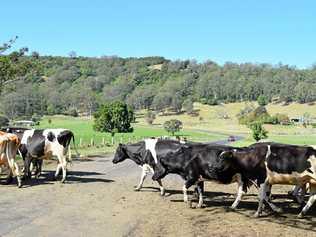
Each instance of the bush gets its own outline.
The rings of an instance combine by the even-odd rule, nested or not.
[[[193,104],[193,102],[191,98],[189,98],[185,100],[184,101],[182,105],[182,106],[187,113],[190,114],[193,112],[193,107],[194,109]]]
[[[156,118],[156,114],[152,111],[149,110],[146,114],[145,117],[146,122],[151,125],[153,124],[153,123]]]
[[[68,111],[64,114],[74,117],[78,117],[78,113],[76,109],[77,108],[72,108],[68,109]]]
[[[243,115],[239,117],[239,123],[245,125],[250,124],[256,121],[263,123],[272,123],[273,119],[271,119],[271,117],[268,113],[265,107],[261,106],[248,113],[243,112]]]
[[[9,120],[6,116],[0,115],[0,127],[4,127],[9,126]]]
[[[289,118],[288,115],[279,113],[278,113],[272,117],[275,117],[277,121],[277,124],[286,125],[290,125],[291,123]]]
[[[249,127],[252,131],[252,135],[255,140],[258,141],[264,139],[265,139],[269,136],[267,136],[268,132],[264,129],[261,122],[254,122],[250,124]]]
[[[111,133],[112,138],[115,133],[122,132],[124,133],[129,132],[133,132],[133,127],[132,129],[131,124],[135,119],[134,112],[127,104],[120,101],[116,101],[114,102],[108,103],[101,105],[98,111],[94,115],[95,120],[94,123],[94,130],[101,132],[107,132]]]
[[[171,119],[173,120],[166,121],[163,126],[164,126],[164,128],[167,132],[172,134],[172,136],[176,133],[174,132],[179,132],[182,128],[182,123],[181,121],[176,119]]]
[[[36,124],[34,125],[39,125],[40,124],[41,116],[35,113],[35,114],[32,115],[31,120]]]
[[[259,105],[260,106],[264,106],[268,104],[268,100],[264,95],[260,95],[259,97],[258,95],[257,101]]]

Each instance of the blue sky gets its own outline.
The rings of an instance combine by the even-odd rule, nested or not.
[[[210,1],[162,0],[158,1],[142,0],[112,0],[108,1],[94,0],[11,0],[1,2],[0,42],[4,42],[16,35],[20,37],[15,44],[16,48],[26,46],[32,51],[37,51],[45,55],[67,55],[71,50],[76,51],[78,55],[87,56],[117,55],[122,57],[161,56],[171,59],[195,59],[199,61],[212,60],[221,64],[227,61],[238,62],[268,63],[275,64],[280,63],[294,65],[300,68],[309,67],[316,62],[316,1],[296,0],[226,0]]]

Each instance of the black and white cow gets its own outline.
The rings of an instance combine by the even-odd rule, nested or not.
[[[114,157],[112,161],[115,164],[124,161],[125,159],[129,159],[133,161],[142,168],[141,178],[139,183],[135,189],[135,191],[139,191],[142,187],[144,181],[146,177],[149,173],[154,173],[153,169],[157,162],[157,156],[163,156],[170,152],[173,152],[179,149],[183,145],[178,141],[174,140],[160,139],[150,138],[133,144],[119,144],[116,150]],[[161,195],[165,195],[165,190],[160,179],[156,179],[159,185]]]
[[[169,153],[158,157],[158,162],[154,169],[153,180],[162,179],[168,174],[171,173],[180,175],[185,181],[183,188],[184,198],[184,202],[188,202],[187,190],[193,185],[197,185],[197,190],[199,194],[199,201],[197,207],[202,207],[203,204],[202,181],[215,181],[224,184],[229,184],[233,182],[238,182],[238,191],[237,196],[231,207],[235,209],[241,200],[243,193],[247,190],[248,182],[242,175],[238,169],[236,169],[234,165],[225,165],[224,168],[219,160],[220,155],[225,151],[229,151],[236,148],[222,145],[208,144],[187,144],[181,147],[178,151]]]
[[[74,134],[70,130],[64,129],[31,129],[27,130],[24,130],[21,139],[21,143],[20,152],[24,160],[24,164],[25,170],[24,174],[26,178],[31,178],[30,165],[33,159],[41,162],[37,164],[41,165],[42,159],[49,159],[53,156],[57,157],[58,163],[56,170],[55,177],[56,179],[61,169],[62,171],[62,182],[66,181],[66,169],[68,161],[71,159],[71,154],[69,150],[71,141],[72,139],[74,144]],[[67,159],[67,152],[69,157]]]
[[[266,194],[267,190],[274,184],[281,184],[296,185],[299,187],[305,187],[306,184],[309,184],[311,194],[309,200],[300,213],[298,217],[303,217],[316,200],[316,150],[311,147],[305,146],[298,146],[274,143],[257,143],[241,151],[228,151],[222,154],[221,157],[222,162],[228,165],[233,164],[240,169],[247,178],[258,183],[259,188],[259,203],[257,211],[254,216],[258,217],[261,215],[264,201],[276,212],[282,211],[272,203],[268,198]]]

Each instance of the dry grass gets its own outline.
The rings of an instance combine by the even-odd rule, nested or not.
[[[187,113],[166,115],[159,114],[154,122],[157,127],[161,127],[164,122],[171,119],[178,119],[182,121],[184,129],[203,130],[213,132],[218,132],[226,134],[242,135],[246,136],[250,136],[250,130],[244,125],[240,125],[236,116],[242,108],[246,106],[246,102],[241,102],[239,103],[232,103],[213,106],[205,105],[198,103],[194,103],[194,108],[198,115],[196,116],[185,114]],[[315,138],[316,130],[310,127],[305,128],[302,126],[292,126],[270,125],[265,125],[265,127],[268,131],[271,137],[281,141],[287,141],[286,136],[290,136],[290,140],[296,139],[307,141],[309,142]],[[293,103],[288,105],[276,104],[269,104],[267,107],[268,112],[272,115],[279,113],[287,114],[290,118],[302,116],[305,112],[309,113],[312,117],[316,117],[316,105],[312,105]],[[146,124],[143,117],[139,117],[138,120],[140,124]],[[220,115],[227,113],[228,119],[220,118]],[[258,105],[253,102],[254,107]]]

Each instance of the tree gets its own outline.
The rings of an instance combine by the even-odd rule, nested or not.
[[[268,132],[264,129],[261,122],[254,122],[249,125],[249,126],[252,131],[252,135],[255,140],[258,141],[262,139],[266,139],[268,136],[267,137]]]
[[[188,99],[185,99],[182,105],[182,106],[187,113],[187,114],[191,114],[193,111],[194,106],[193,108],[193,102],[191,98],[186,98]]]
[[[167,132],[172,134],[173,137],[175,133],[175,132],[179,132],[182,128],[182,123],[181,121],[176,119],[171,119],[173,120],[166,121],[163,126],[164,126],[164,128]]]
[[[114,135],[119,132],[124,133],[133,131],[131,124],[134,120],[134,112],[127,104],[120,101],[115,102],[107,103],[100,106],[99,110],[94,114],[95,121],[94,122],[94,130],[102,132],[107,132],[111,133],[112,139],[112,145],[114,141]]]
[[[260,107],[261,106],[266,106],[268,104],[268,100],[267,99],[264,95],[260,95],[257,99],[257,101]]]
[[[16,36],[15,38],[4,44],[0,48],[0,94],[2,93],[4,86],[11,84],[15,82],[24,80],[30,77],[36,77],[40,75],[41,70],[41,66],[36,58],[24,56],[28,52],[28,48],[25,47],[18,50],[19,51],[14,51],[7,55],[3,54],[9,49],[11,48],[17,38]]]
[[[156,116],[154,112],[149,110],[146,114],[145,117],[146,120],[148,124],[152,125],[156,117]]]

